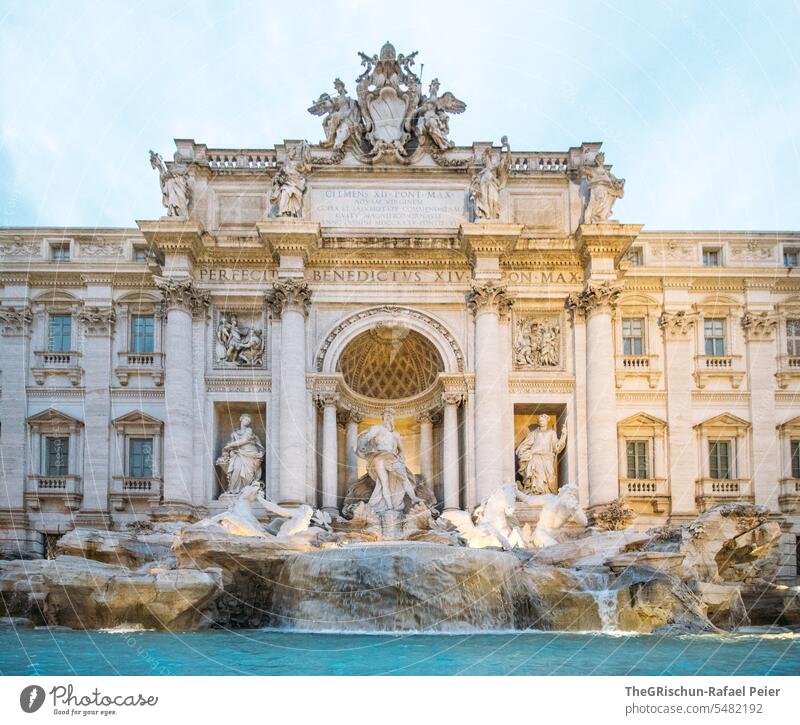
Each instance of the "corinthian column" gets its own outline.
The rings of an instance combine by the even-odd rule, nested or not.
[[[356,452],[356,448],[358,433],[358,425],[364,417],[355,411],[349,411],[345,432],[345,442],[346,452],[345,456],[346,468],[346,482],[348,486],[356,482],[358,478],[358,458]]]
[[[502,429],[503,402],[505,398],[507,382],[500,373],[506,367],[500,357],[500,316],[505,314],[514,302],[507,296],[505,284],[493,281],[473,282],[472,289],[467,295],[467,302],[475,315],[475,447],[477,498],[482,501],[496,488],[502,484],[502,454],[503,450]]]
[[[306,465],[309,440],[307,429],[305,320],[311,295],[308,285],[302,281],[290,279],[276,282],[267,299],[275,315],[281,319],[279,415],[279,501],[286,504],[306,503]]]
[[[463,401],[463,394],[459,392],[446,392],[441,396],[444,410],[443,419],[443,472],[444,510],[460,509],[459,480],[460,464],[458,434],[458,407]]]
[[[575,314],[583,314],[586,318],[586,417],[588,451],[589,507],[609,503],[618,497],[617,417],[616,412],[615,367],[612,327],[612,316],[621,291],[621,285],[604,282],[597,284],[588,284],[582,292],[569,298],[567,306]]]
[[[165,364],[165,412],[166,416],[164,435],[164,506],[173,508],[176,512],[187,511],[192,502],[191,483],[193,464],[193,415],[192,322],[193,316],[204,315],[209,305],[209,293],[197,289],[191,279],[155,278],[156,285],[162,292],[167,313],[167,328],[164,342]]]
[[[340,396],[334,392],[317,393],[316,400],[323,410],[322,453],[322,506],[326,511],[338,513],[337,504],[338,470],[337,404]]]
[[[433,427],[431,413],[426,411],[417,416],[417,421],[420,427],[419,438],[419,447],[420,473],[429,485],[433,485]]]

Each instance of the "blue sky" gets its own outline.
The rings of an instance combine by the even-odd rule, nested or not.
[[[356,51],[375,52],[389,38],[401,53],[417,49],[426,81],[437,75],[443,86],[469,104],[466,113],[451,120],[452,137],[459,145],[508,135],[515,150],[564,150],[583,141],[601,140],[616,174],[626,178],[626,196],[614,210],[621,221],[646,224],[645,229],[800,229],[797,173],[800,168],[800,3],[747,1],[688,2],[592,0],[581,2],[383,2],[355,0],[316,2],[41,2],[0,0],[0,226],[126,226],[161,215],[158,181],[147,160],[149,147],[171,157],[174,138],[193,138],[212,147],[270,147],[286,138],[321,139],[320,120],[307,114],[306,107],[340,75],[352,92],[360,68]]]

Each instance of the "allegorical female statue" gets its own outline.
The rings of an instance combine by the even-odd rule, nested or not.
[[[550,417],[545,414],[538,416],[538,427],[531,426],[530,431],[516,450],[519,462],[519,471],[523,480],[522,488],[527,494],[538,495],[549,493],[557,493],[556,464],[557,455],[565,448],[567,433],[567,428],[565,423],[562,428],[561,436],[557,437],[555,430],[549,427]]]
[[[506,183],[509,169],[507,137],[501,138],[501,150],[499,162],[493,161],[492,147],[485,147],[482,156],[482,166],[473,175],[470,188],[470,195],[473,200],[476,219],[496,220],[500,218],[500,192]]]
[[[356,454],[367,462],[367,473],[375,482],[375,487],[367,504],[374,512],[405,511],[405,497],[408,496],[412,504],[422,502],[421,498],[417,496],[407,470],[401,438],[394,425],[394,411],[386,409],[383,414],[383,422],[372,426],[358,436],[356,447]]]
[[[223,466],[228,482],[227,493],[238,494],[246,487],[251,484],[260,482],[264,455],[264,448],[259,438],[253,431],[251,425],[252,421],[250,415],[244,414],[240,416],[240,427],[232,432],[230,440],[224,447],[216,465]]]

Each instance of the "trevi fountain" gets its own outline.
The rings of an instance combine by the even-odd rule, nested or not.
[[[0,502],[3,667],[11,673],[365,673],[369,672],[502,673],[726,672],[797,672],[800,615],[794,546],[800,522],[795,443],[800,411],[789,396],[800,378],[782,352],[800,284],[722,285],[722,275],[769,279],[768,243],[733,232],[728,242],[731,267],[693,289],[690,283],[697,235],[671,239],[610,218],[625,188],[595,143],[560,153],[515,153],[508,142],[455,146],[448,125],[467,105],[433,79],[425,93],[410,56],[387,44],[375,55],[363,54],[354,98],[340,79],[308,109],[323,120],[324,139],[316,144],[291,141],[268,150],[215,151],[183,139],[170,163],[151,151],[166,215],[89,239],[84,231],[1,230],[5,267],[2,306],[4,497]],[[717,320],[729,326],[731,351],[715,347]],[[75,265],[56,279],[52,259],[70,252]],[[757,446],[769,447],[774,463],[754,467]],[[14,264],[34,269],[24,280]]]

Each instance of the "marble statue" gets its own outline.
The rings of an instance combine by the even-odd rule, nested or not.
[[[162,203],[167,211],[167,216],[182,218],[188,218],[189,214],[190,195],[187,180],[187,172],[179,173],[174,169],[168,170],[161,155],[149,150],[151,166],[159,172],[159,177],[162,194]]]
[[[270,536],[253,512],[252,505],[262,498],[260,485],[256,483],[251,483],[240,490],[226,511],[193,524],[187,528],[195,529],[212,528],[217,525],[230,533],[239,536],[251,536],[265,538]]]
[[[604,153],[598,152],[593,162],[580,167],[579,175],[587,180],[589,194],[583,217],[584,223],[592,224],[605,222],[610,218],[615,201],[623,197],[625,180],[616,177],[610,171],[610,167],[606,166]]]
[[[527,547],[520,528],[508,518],[513,516],[518,492],[514,484],[505,484],[488,496],[474,511],[472,515],[465,511],[455,510],[447,510],[441,516],[451,522],[457,529],[461,537],[470,548],[500,547],[506,550]]]
[[[249,485],[260,482],[265,450],[259,438],[253,431],[251,425],[252,421],[250,415],[244,414],[240,416],[240,427],[232,432],[230,440],[223,448],[221,456],[217,459],[216,463],[223,468],[228,482],[227,493],[238,494]]]
[[[357,90],[358,104],[364,124],[366,141],[371,145],[370,155],[376,161],[385,155],[399,159],[408,155],[405,146],[411,138],[413,129],[412,118],[417,109],[420,97],[419,78],[411,69],[414,63],[416,52],[409,55],[397,54],[393,44],[386,42],[378,55],[369,56],[359,52],[365,70],[357,80]]]
[[[555,537],[556,532],[566,524],[573,520],[584,527],[588,526],[588,520],[579,503],[577,486],[571,483],[563,486],[555,493],[549,493],[538,496],[530,496],[518,491],[517,495],[520,500],[532,504],[543,504],[537,524],[533,532],[530,543],[538,549],[558,543]]]
[[[424,503],[415,491],[413,483],[408,474],[402,442],[400,434],[395,430],[393,409],[387,409],[383,411],[382,423],[373,425],[358,436],[356,444],[356,454],[366,461],[368,474],[375,484],[372,494],[367,503],[368,507],[378,513],[385,511],[405,511],[407,507],[405,499],[409,499],[411,504]]]
[[[225,362],[234,363],[241,366],[257,366],[263,363],[264,344],[262,331],[255,328],[247,328],[239,326],[237,314],[221,315],[217,330],[217,338],[223,350],[220,360]]]
[[[360,139],[363,130],[360,110],[357,102],[348,96],[343,82],[338,77],[334,82],[334,87],[337,92],[337,96],[332,98],[328,93],[323,93],[307,111],[316,116],[325,115],[323,126],[326,136],[319,146],[340,150],[349,139]]]
[[[487,146],[482,153],[482,165],[474,174],[470,186],[470,196],[473,201],[475,219],[496,220],[500,218],[500,192],[507,180],[509,168],[509,162],[508,158],[509,150],[507,138],[504,136],[501,141],[502,146],[499,160],[495,162],[493,157],[492,148]]]
[[[252,536],[280,541],[288,541],[300,538],[305,540],[330,531],[330,517],[308,505],[302,505],[295,508],[288,508],[277,505],[264,496],[259,483],[255,481],[241,489],[226,511],[196,523],[187,528],[196,529],[211,528],[218,526],[237,536]],[[273,533],[263,526],[254,513],[252,506],[256,504],[278,517],[275,521],[277,532]]]
[[[306,176],[312,169],[310,146],[304,141],[297,145],[291,146],[287,149],[285,161],[273,179],[271,202],[277,205],[277,216],[294,217],[302,217],[304,195],[306,188]]]
[[[519,368],[557,367],[560,362],[560,325],[556,319],[524,318],[517,320],[514,344],[514,363]]]
[[[448,113],[461,113],[466,110],[466,104],[449,92],[444,93],[441,97],[437,94],[441,85],[436,77],[430,83],[428,96],[423,96],[417,114],[416,131],[419,138],[427,137],[431,142],[441,150],[451,148],[454,144],[448,139],[449,131],[449,120]]]
[[[519,471],[523,479],[522,488],[528,494],[538,495],[548,493],[556,493],[557,489],[556,471],[555,467],[557,455],[564,449],[567,437],[567,427],[565,423],[562,427],[561,437],[557,436],[555,430],[550,428],[550,416],[543,414],[538,416],[538,427],[530,426],[529,432],[516,450],[519,462]]]

